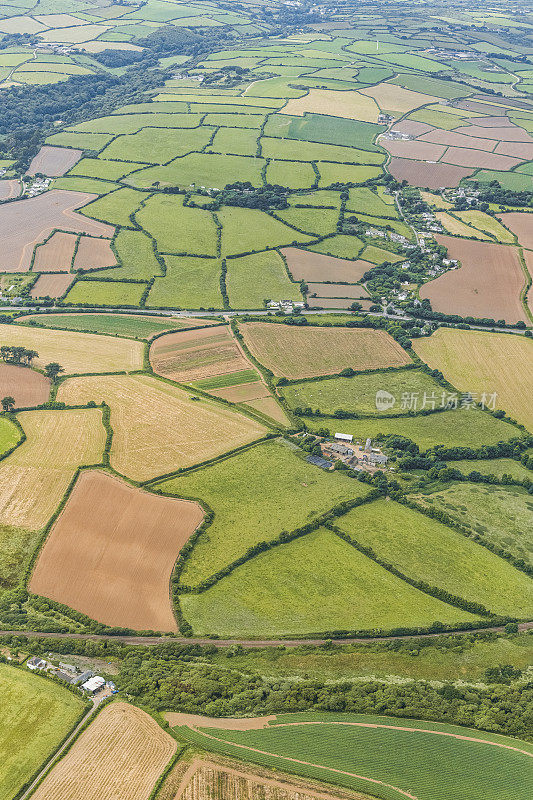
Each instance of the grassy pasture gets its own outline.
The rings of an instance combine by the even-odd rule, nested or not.
[[[391,204],[386,202],[375,193],[366,187],[359,187],[349,189],[349,198],[346,205],[346,212],[348,213],[352,211],[356,213],[360,212],[367,215],[398,218],[398,213],[394,203]]]
[[[360,254],[363,247],[363,241],[354,236],[338,234],[324,240],[315,245],[311,245],[306,249],[327,255],[344,259],[356,259]]]
[[[413,499],[427,506],[441,509],[454,519],[490,541],[529,563],[533,564],[533,535],[530,522],[533,505],[531,497],[523,488],[488,486],[466,483],[458,483],[422,493],[413,494]]]
[[[294,227],[316,235],[326,235],[335,232],[339,217],[339,213],[337,209],[321,209],[297,208],[293,207],[286,210],[277,211],[276,216]]]
[[[134,227],[130,219],[130,215],[138,209],[142,201],[147,195],[141,192],[125,187],[100,198],[85,206],[80,212],[94,219],[125,227]]]
[[[282,185],[292,189],[301,189],[310,188],[314,186],[316,182],[316,175],[311,164],[305,162],[287,161],[277,161],[273,160],[268,164],[266,172],[266,183]]]
[[[255,156],[257,151],[257,144],[258,134],[256,130],[248,128],[238,129],[230,127],[228,128],[220,128],[216,133],[214,139],[208,150],[218,153],[227,153],[240,155]],[[193,149],[201,149],[199,146]],[[207,127],[206,130],[212,130]]]
[[[145,127],[150,128],[154,127],[165,128],[195,128],[200,125],[202,115],[155,112],[157,113],[118,114],[102,117],[84,122],[70,128],[72,132],[80,132],[107,133],[115,135],[132,134]]]
[[[119,184],[113,182],[98,179],[67,175],[67,176],[54,179],[52,188],[72,191],[92,193],[102,195],[109,193],[119,188]]]
[[[157,181],[166,185],[175,185],[183,187],[194,185],[209,188],[222,188],[229,183],[236,181],[248,181],[255,186],[262,186],[261,170],[264,164],[263,159],[237,155],[197,153],[191,153],[182,157],[177,158],[165,166],[150,167],[129,177],[129,182],[133,185],[141,187],[148,187]]]
[[[328,161],[342,163],[369,164],[381,164],[385,157],[378,153],[351,147],[312,142],[300,141],[293,139],[285,139],[262,137],[261,142],[262,155],[266,158],[283,159],[301,161]]]
[[[262,308],[264,299],[271,300],[283,299],[301,301],[302,297],[298,283],[293,283],[289,278],[282,258],[274,249],[266,252],[230,259],[227,263],[227,270],[226,284],[231,307],[243,309]]]
[[[455,469],[459,469],[463,474],[467,475],[474,471],[481,473],[483,475],[496,475],[499,479],[504,475],[509,475],[516,480],[531,479],[533,475],[532,471],[517,461],[511,458],[500,458],[496,459],[475,459],[471,460],[467,459],[456,461],[450,461],[448,465]]]
[[[83,710],[83,701],[63,687],[33,675],[29,671],[0,664],[0,689],[3,700],[0,710],[0,750],[3,755],[3,764],[0,776],[0,800],[10,800],[15,796],[38,768],[49,758],[72,727]]]
[[[478,170],[473,178],[481,183],[489,183],[496,180],[501,184],[502,188],[514,191],[529,191],[531,187],[531,176],[526,174],[522,174],[517,171],[509,172],[503,172],[487,170]]]
[[[155,238],[159,251],[165,253],[182,253],[215,256],[217,252],[217,236],[215,222],[210,212],[200,209],[183,207],[183,197],[178,195],[154,195],[148,199],[141,209],[136,214],[136,221]]]
[[[297,456],[290,447],[280,439],[259,445],[215,464],[157,484],[157,488],[178,497],[199,497],[214,510],[214,521],[198,540],[182,574],[183,584],[194,586],[239,557],[259,541],[267,541],[278,537],[283,530],[291,530],[302,525],[341,502],[351,498],[364,496],[368,490],[363,485],[337,472],[325,473]]]
[[[402,412],[402,394],[417,394],[419,411],[422,407],[425,392],[428,398],[434,393],[438,404],[443,390],[430,376],[420,370],[411,369],[380,373],[357,375],[350,378],[339,377],[309,382],[296,383],[282,388],[282,393],[291,407],[319,409],[324,413],[331,415],[338,409],[370,416],[389,414],[397,414]],[[379,412],[376,408],[376,393],[380,390],[384,390],[396,397],[396,404],[389,410]]]
[[[497,241],[505,243],[515,243],[515,236],[508,230],[496,219],[480,211],[474,210],[470,210],[465,212],[455,212],[460,219],[464,222],[496,238]]]
[[[441,370],[449,381],[460,390],[477,394],[477,402],[481,400],[482,394],[490,395],[496,393],[496,408],[502,408],[510,415],[533,431],[533,405],[524,398],[529,398],[533,379],[533,343],[522,336],[504,334],[454,330],[441,328],[433,336],[415,341],[414,348],[419,356],[433,368]]]
[[[295,242],[305,243],[312,241],[313,237],[298,232],[262,211],[246,209],[235,207],[223,207],[217,214],[218,219],[223,226],[221,243],[222,255],[226,256],[263,250],[291,244]]]
[[[162,274],[162,268],[155,256],[153,240],[145,233],[141,231],[134,231],[127,229],[120,229],[114,241],[114,248],[118,256],[120,266],[112,267],[103,270],[99,270],[98,275],[107,278],[112,278],[119,280],[126,278],[149,280],[153,277]]]
[[[119,136],[104,149],[101,154],[102,158],[134,162],[142,162],[156,164],[163,164],[174,158],[182,156],[193,151],[201,150],[209,141],[214,130],[215,129],[203,126],[198,128],[190,129],[168,128],[144,128],[137,133],[129,135]]]
[[[104,334],[110,334],[122,337],[138,339],[150,339],[155,335],[164,331],[212,324],[209,319],[202,320],[189,318],[185,319],[158,316],[127,314],[70,313],[66,314],[55,313],[51,314],[40,314],[24,316],[20,321],[27,322],[33,319],[46,328],[57,328]]]
[[[113,137],[112,134],[96,133],[78,133],[67,131],[63,131],[52,135],[46,139],[46,144],[63,147],[67,147],[85,150],[92,150],[99,151],[107,145]]]
[[[301,117],[293,117],[283,114],[269,116],[264,132],[265,136],[286,138],[334,145],[351,146],[355,143],[359,149],[382,152],[381,148],[375,144],[375,139],[378,134],[384,131],[384,126],[320,114],[312,114],[308,113]]]
[[[380,167],[373,166],[343,165],[326,162],[321,162],[318,166],[320,174],[319,186],[326,187],[336,183],[362,183],[372,178],[378,177],[382,172]]]
[[[245,342],[254,356],[265,366],[277,375],[289,378],[302,378],[336,373],[347,367],[355,369],[372,369],[389,366],[402,366],[411,362],[406,352],[385,331],[370,329],[328,328],[314,327],[299,328],[278,324],[254,322],[241,324],[240,330],[244,337]]]
[[[529,618],[533,609],[533,580],[490,551],[452,529],[396,502],[380,500],[349,512],[335,522],[338,527],[359,543],[372,549],[379,558],[393,565],[410,578],[418,579],[470,601],[481,603],[492,613]]]
[[[66,304],[74,304],[84,303],[97,306],[138,306],[146,286],[142,284],[138,284],[89,280],[78,280],[63,299]]]
[[[140,163],[128,163],[128,164],[97,158],[84,158],[69,171],[69,177],[76,176],[81,176],[100,179],[106,181],[113,181],[119,179],[128,174],[135,169],[145,166]]]
[[[166,255],[165,260],[167,268],[165,277],[156,277],[152,288],[149,293],[146,305],[153,308],[180,308],[201,309],[213,307],[219,310],[224,306],[220,289],[221,263],[218,259],[187,256]]]
[[[17,444],[21,437],[20,431],[18,429],[8,418],[2,416],[0,419],[0,456],[12,448]]]
[[[234,731],[209,728],[209,740],[200,731],[179,727],[179,734],[196,745],[272,768],[285,769],[308,778],[321,779],[356,791],[369,792],[384,800],[396,800],[405,795],[405,786],[420,800],[448,800],[452,797],[461,797],[465,800],[527,800],[532,790],[531,765],[531,745],[523,741],[444,724],[366,715],[301,713],[292,715],[278,715],[275,723],[260,730]],[[314,722],[318,724],[291,725],[291,723]]]

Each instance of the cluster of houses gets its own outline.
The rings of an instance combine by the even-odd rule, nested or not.
[[[286,300],[280,300],[276,301],[269,301],[267,304],[267,308],[272,311],[278,311],[280,310],[288,314],[292,313],[296,309],[302,309],[306,306],[303,302]]]
[[[51,182],[51,178],[37,177],[31,182],[32,183],[27,185],[23,182],[23,192],[29,197],[33,197],[47,190]]]
[[[386,466],[389,458],[382,452],[381,448],[372,445],[372,441],[369,437],[364,445],[358,440],[354,443],[352,434],[335,433],[333,441],[327,440],[320,444],[322,456],[311,456],[306,460],[324,469],[333,469],[335,461],[341,461],[348,467],[356,471],[364,471],[373,472]]]
[[[114,683],[106,680],[102,677],[97,675],[91,670],[81,670],[73,665],[61,662],[57,666],[39,656],[34,656],[26,661],[26,666],[29,670],[34,671],[45,672],[56,677],[66,684],[77,687],[87,695],[94,696],[102,692],[113,693],[117,691]]]

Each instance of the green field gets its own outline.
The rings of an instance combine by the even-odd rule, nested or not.
[[[336,257],[356,260],[355,259],[359,256],[363,246],[362,241],[354,236],[339,234],[323,240],[315,245],[310,245],[307,249],[317,252]]]
[[[310,163],[303,162],[274,160],[268,164],[266,172],[266,182],[274,185],[278,184],[293,189],[301,189],[312,188],[316,182],[316,175]]]
[[[346,165],[336,164],[329,162],[321,162],[318,166],[320,176],[319,187],[326,187],[338,183],[362,183],[372,178],[377,178],[382,172],[381,167],[370,166]]]
[[[154,237],[157,243],[158,250],[163,253],[176,253],[215,256],[217,252],[217,234],[215,222],[210,212],[200,209],[183,206],[183,197],[179,196],[161,194],[150,197],[136,214],[136,219],[140,225]]]
[[[141,231],[133,231],[126,229],[120,229],[114,241],[114,246],[120,265],[97,271],[99,275],[106,278],[112,278],[116,280],[127,279],[149,280],[153,277],[162,274],[162,269],[154,253],[154,241],[145,233]]]
[[[169,317],[162,317],[121,314],[97,314],[88,313],[78,314],[74,313],[62,314],[42,314],[25,317],[20,321],[27,322],[34,319],[42,326],[46,327],[109,334],[128,338],[143,339],[149,339],[158,333],[169,330],[186,328],[190,326],[187,319],[182,320]],[[209,324],[209,320],[205,319],[205,324]]]
[[[479,485],[468,483],[458,483],[428,492],[412,494],[412,499],[429,507],[442,510],[456,521],[482,536],[486,540],[533,565],[533,532],[531,524],[531,516],[533,509],[533,501],[525,489],[514,487],[503,487]]]
[[[306,208],[298,208],[292,207],[286,210],[277,211],[276,216],[285,222],[300,230],[304,230],[310,234],[323,235],[333,234],[336,230],[339,217],[338,209]]]
[[[467,410],[454,410],[420,416],[391,419],[338,420],[329,417],[323,418],[310,418],[305,421],[311,430],[322,428],[353,434],[356,439],[364,440],[368,437],[378,440],[380,434],[398,434],[411,439],[417,443],[422,451],[440,444],[449,447],[456,446],[479,447],[485,444],[494,444],[501,440],[507,440],[517,435],[517,429],[509,424],[496,419],[481,411]]]
[[[394,203],[387,203],[375,193],[366,187],[358,187],[349,189],[349,198],[346,205],[346,213],[355,212],[375,216],[398,218],[398,213]]]
[[[289,300],[302,301],[302,297],[298,283],[293,283],[289,278],[282,257],[274,250],[227,260],[226,284],[230,306],[239,309],[263,308],[263,300]]]
[[[505,172],[485,170],[478,170],[472,177],[466,180],[475,180],[481,183],[489,183],[495,180],[499,182],[504,189],[508,189],[512,191],[531,191],[531,176],[520,173],[516,171],[510,172]]]
[[[351,147],[304,141],[292,139],[284,139],[263,137],[261,141],[262,155],[266,158],[282,159],[300,161],[328,161],[342,163],[367,164],[382,164],[384,156],[378,153]]]
[[[428,626],[437,621],[459,623],[475,619],[472,615],[447,605],[415,589],[383,568],[328,530],[322,529],[254,557],[203,593],[182,595],[180,599],[184,615],[197,636],[215,632],[223,636],[272,636],[321,633],[327,631],[390,629],[400,626]]]
[[[41,533],[7,525],[0,525],[0,598],[4,591],[14,589],[20,586],[24,578],[25,571],[40,539]]]
[[[237,129],[231,128],[220,128],[216,133],[214,139],[208,150],[218,153],[227,153],[239,155],[255,156],[257,151],[257,146],[258,134],[256,130],[243,128],[244,129]],[[197,147],[198,150],[202,148]]]
[[[499,458],[495,459],[487,459],[469,460],[449,461],[447,466],[460,470],[463,474],[467,475],[473,472],[477,472],[483,475],[494,475],[500,478],[504,475],[510,475],[514,480],[533,479],[533,472],[519,462],[511,458]]]
[[[259,251],[269,248],[290,245],[294,243],[306,243],[312,240],[311,236],[300,233],[262,211],[231,207],[223,207],[217,213],[218,220],[223,225],[221,244],[223,256],[242,254],[252,251]]]
[[[303,713],[277,716],[276,722],[261,730],[236,731],[208,728],[209,738],[204,737],[201,729],[196,731],[183,727],[176,729],[179,735],[195,745],[272,768],[287,770],[306,777],[323,780],[357,791],[368,792],[384,800],[399,800],[408,791],[419,800],[449,800],[456,797],[465,800],[528,800],[533,790],[533,773],[531,769],[532,745],[523,741],[455,726],[430,722],[351,714]],[[403,726],[411,730],[398,730]]]
[[[212,307],[218,309],[224,307],[220,288],[221,264],[218,259],[187,256],[179,256],[165,255],[166,276],[156,278],[147,298],[146,306],[156,308],[182,308],[199,309]]]
[[[108,145],[101,153],[102,158],[133,162],[142,162],[154,164],[164,164],[174,158],[185,155],[192,151],[199,151],[208,143],[214,130],[213,128],[203,127],[192,129],[166,128],[145,128],[134,134],[120,136]]]
[[[355,144],[360,149],[383,152],[374,142],[377,135],[385,130],[384,126],[364,122],[325,115],[307,113],[302,117],[290,117],[283,115],[273,115],[269,117],[265,130],[265,136],[278,137],[329,144],[348,146]]]
[[[430,400],[431,396],[439,406],[444,391],[429,375],[418,369],[407,369],[358,375],[348,378],[339,377],[315,381],[306,381],[289,385],[282,388],[282,393],[292,408],[307,408],[318,409],[325,414],[332,415],[339,409],[364,415],[378,416],[406,413],[410,410],[411,395],[415,398],[416,410],[421,410],[424,403],[424,392],[426,396],[426,407],[431,407]],[[393,395],[396,401],[392,408],[383,410],[376,409],[376,395],[381,389]]]
[[[146,284],[120,282],[116,281],[79,280],[72,287],[64,299],[65,303],[70,304],[85,303],[106,306],[138,306],[142,296],[146,288]]]
[[[59,189],[104,195],[119,188],[119,184],[109,181],[102,180],[95,178],[76,176],[68,176],[57,178],[53,181],[52,188]]]
[[[137,163],[123,163],[115,161],[106,160],[102,158],[83,158],[68,173],[69,177],[74,176],[85,176],[110,181],[118,180],[136,169],[143,167],[145,164]]]
[[[129,188],[121,188],[121,189],[95,201],[84,207],[81,212],[87,216],[114,225],[118,225],[132,228],[134,226],[130,219],[130,215],[139,208],[143,200],[147,195]]]
[[[284,530],[293,530],[345,500],[363,496],[369,491],[363,485],[339,473],[327,474],[298,457],[289,445],[276,441],[257,446],[220,462],[158,484],[157,488],[177,496],[200,498],[212,508],[215,514],[214,521],[195,546],[183,573],[183,584],[196,585],[243,554],[258,541],[275,539]]]
[[[113,137],[111,134],[97,133],[78,133],[67,131],[63,131],[60,133],[54,134],[46,139],[46,144],[55,146],[75,148],[75,149],[99,151],[108,144]]]
[[[200,153],[193,153],[177,158],[165,166],[150,167],[130,176],[128,182],[135,186],[144,187],[149,187],[157,182],[168,185],[187,187],[191,186],[222,189],[228,184],[237,181],[249,181],[255,186],[262,186],[261,170],[264,164],[263,159],[236,155],[227,155]]]
[[[257,381],[258,379],[258,373],[252,369],[248,369],[212,377],[193,382],[191,385],[206,391],[236,386]]]
[[[382,500],[353,510],[336,521],[336,525],[358,543],[373,550],[379,559],[392,565],[409,578],[419,580],[469,601],[480,603],[491,613],[529,619],[533,614],[533,580],[514,568],[507,562],[458,532],[416,511],[394,502]]]
[[[7,452],[18,443],[21,437],[20,431],[11,420],[4,416],[0,416],[0,456]]]
[[[2,768],[0,772],[0,800],[11,800],[38,769],[52,754],[80,716],[84,706],[81,700],[61,686],[33,675],[23,668],[19,670],[0,663],[0,689],[2,700],[0,707],[0,751],[2,755]]]

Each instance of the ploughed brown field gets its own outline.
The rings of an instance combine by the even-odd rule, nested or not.
[[[179,382],[189,382],[251,368],[251,364],[241,351],[228,326],[221,325],[213,327],[167,334],[156,339],[150,348],[150,360],[155,373]]]
[[[101,710],[96,718],[82,734],[62,759],[57,763],[31,797],[37,800],[147,800],[157,780],[176,751],[177,743],[144,711],[125,702],[114,702]]]
[[[203,519],[203,509],[195,502],[158,496],[131,486],[125,482],[100,470],[91,470],[81,473],[63,511],[54,524],[40,555],[30,582],[30,591],[69,606],[107,625],[143,630],[177,631],[169,594],[169,579],[180,550]]]
[[[513,158],[505,155],[497,155],[493,153],[473,150],[467,148],[449,147],[441,159],[441,163],[445,163],[466,168],[479,168],[506,171],[511,169],[521,163],[524,159]]]
[[[42,242],[56,229],[79,233],[83,232],[97,236],[113,237],[114,228],[108,225],[77,214],[75,210],[95,199],[97,195],[81,192],[58,190],[52,190],[39,196],[0,206],[0,229],[2,233],[2,247],[0,251],[0,271],[9,272],[23,272],[29,270],[35,245]]]
[[[75,149],[56,147],[44,145],[33,159],[31,163],[27,174],[33,176],[40,173],[50,177],[58,177],[63,175],[75,165],[82,155],[82,151]]]
[[[362,370],[393,366],[397,367],[410,363],[410,358],[400,345],[384,330],[313,327],[300,328],[274,323],[251,322],[240,325],[240,330],[248,347],[256,359],[276,375],[288,378],[304,378],[337,373],[348,367],[358,370]]]
[[[517,237],[520,244],[525,248],[533,251],[533,213],[521,212],[509,212],[497,216],[505,226],[511,230]]]
[[[463,265],[458,269],[450,271],[423,286],[420,291],[421,298],[429,298],[434,310],[445,313],[484,318],[504,319],[511,323],[528,320],[520,299],[525,280],[516,247],[484,242],[467,240],[452,236],[436,235],[437,242],[448,249],[449,258],[461,261]]]
[[[48,296],[54,298],[61,297],[68,289],[74,280],[74,275],[66,273],[59,273],[57,274],[41,274],[33,286],[30,291],[30,296],[35,298]]]
[[[393,156],[403,158],[436,161],[444,154],[446,147],[442,145],[432,143],[419,140],[391,140],[382,138],[379,143]]]
[[[76,235],[57,231],[45,243],[36,247],[34,260],[32,268],[34,272],[66,272],[70,271],[76,243]]]
[[[317,297],[315,298],[308,298],[308,303],[310,308],[319,309],[349,309],[354,300],[350,298],[343,298]],[[358,299],[357,302],[361,303],[363,310],[368,310],[373,303],[373,301],[364,299]]]
[[[47,401],[50,393],[50,381],[42,374],[32,369],[11,364],[0,363],[0,397],[10,396],[14,398],[16,408],[29,407],[39,405]]]
[[[445,163],[429,163],[408,159],[393,157],[388,167],[390,173],[399,181],[407,180],[410,185],[435,189],[441,187],[457,187],[462,178],[469,176],[474,170]]]
[[[319,297],[336,298],[353,298],[368,297],[368,293],[364,287],[359,285],[355,285],[334,283],[308,283],[308,290],[309,300],[317,299],[312,296],[315,294]]]
[[[20,193],[21,186],[18,180],[0,180],[0,200],[4,200],[12,198],[17,197]]]
[[[92,269],[102,267],[115,266],[117,262],[115,255],[112,250],[110,245],[110,241],[106,239],[100,239],[82,236],[79,241],[78,247],[74,262],[74,269]]]
[[[287,262],[288,269],[296,281],[313,281],[317,282],[330,281],[345,281],[351,283],[355,283],[361,280],[365,272],[375,265],[361,259],[351,260],[338,258],[293,247],[289,247],[282,250]]]

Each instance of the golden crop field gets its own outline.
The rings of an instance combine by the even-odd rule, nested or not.
[[[497,393],[496,408],[505,410],[509,415],[533,431],[533,404],[531,399],[533,388],[533,342],[524,336],[440,328],[432,336],[414,340],[413,346],[418,355],[431,367],[441,370],[446,378],[461,391],[476,393]]]
[[[147,713],[122,701],[106,706],[75,743],[63,759],[59,761],[33,794],[34,800],[107,800],[114,797],[123,800],[147,800],[155,783],[175,752],[177,744]]]
[[[36,530],[44,526],[58,505],[79,465],[101,463],[105,440],[105,432],[100,408],[77,410],[51,411],[44,410],[22,412],[17,416],[28,438],[13,453],[0,463],[0,523]]]
[[[12,345],[21,346],[37,351],[40,357],[34,361],[34,365],[42,368],[45,364],[55,361],[62,365],[66,373],[105,372],[123,370],[128,371],[141,368],[143,360],[143,343],[137,341],[101,335],[50,329],[43,329],[11,324],[0,324],[0,345]]]
[[[410,358],[400,345],[385,331],[372,329],[311,327],[299,328],[280,324],[251,322],[239,326],[246,344],[255,358],[276,375],[294,379],[337,373],[348,367],[358,370],[373,369],[392,366],[397,367],[410,363]]]
[[[114,432],[110,458],[112,467],[120,473],[135,480],[144,481],[212,458],[232,449],[260,438],[267,431],[264,427],[243,415],[212,401],[192,398],[186,391],[147,375],[74,377],[61,384],[57,399],[73,404],[84,403],[93,400],[99,403],[104,400],[111,407],[111,426]]]

